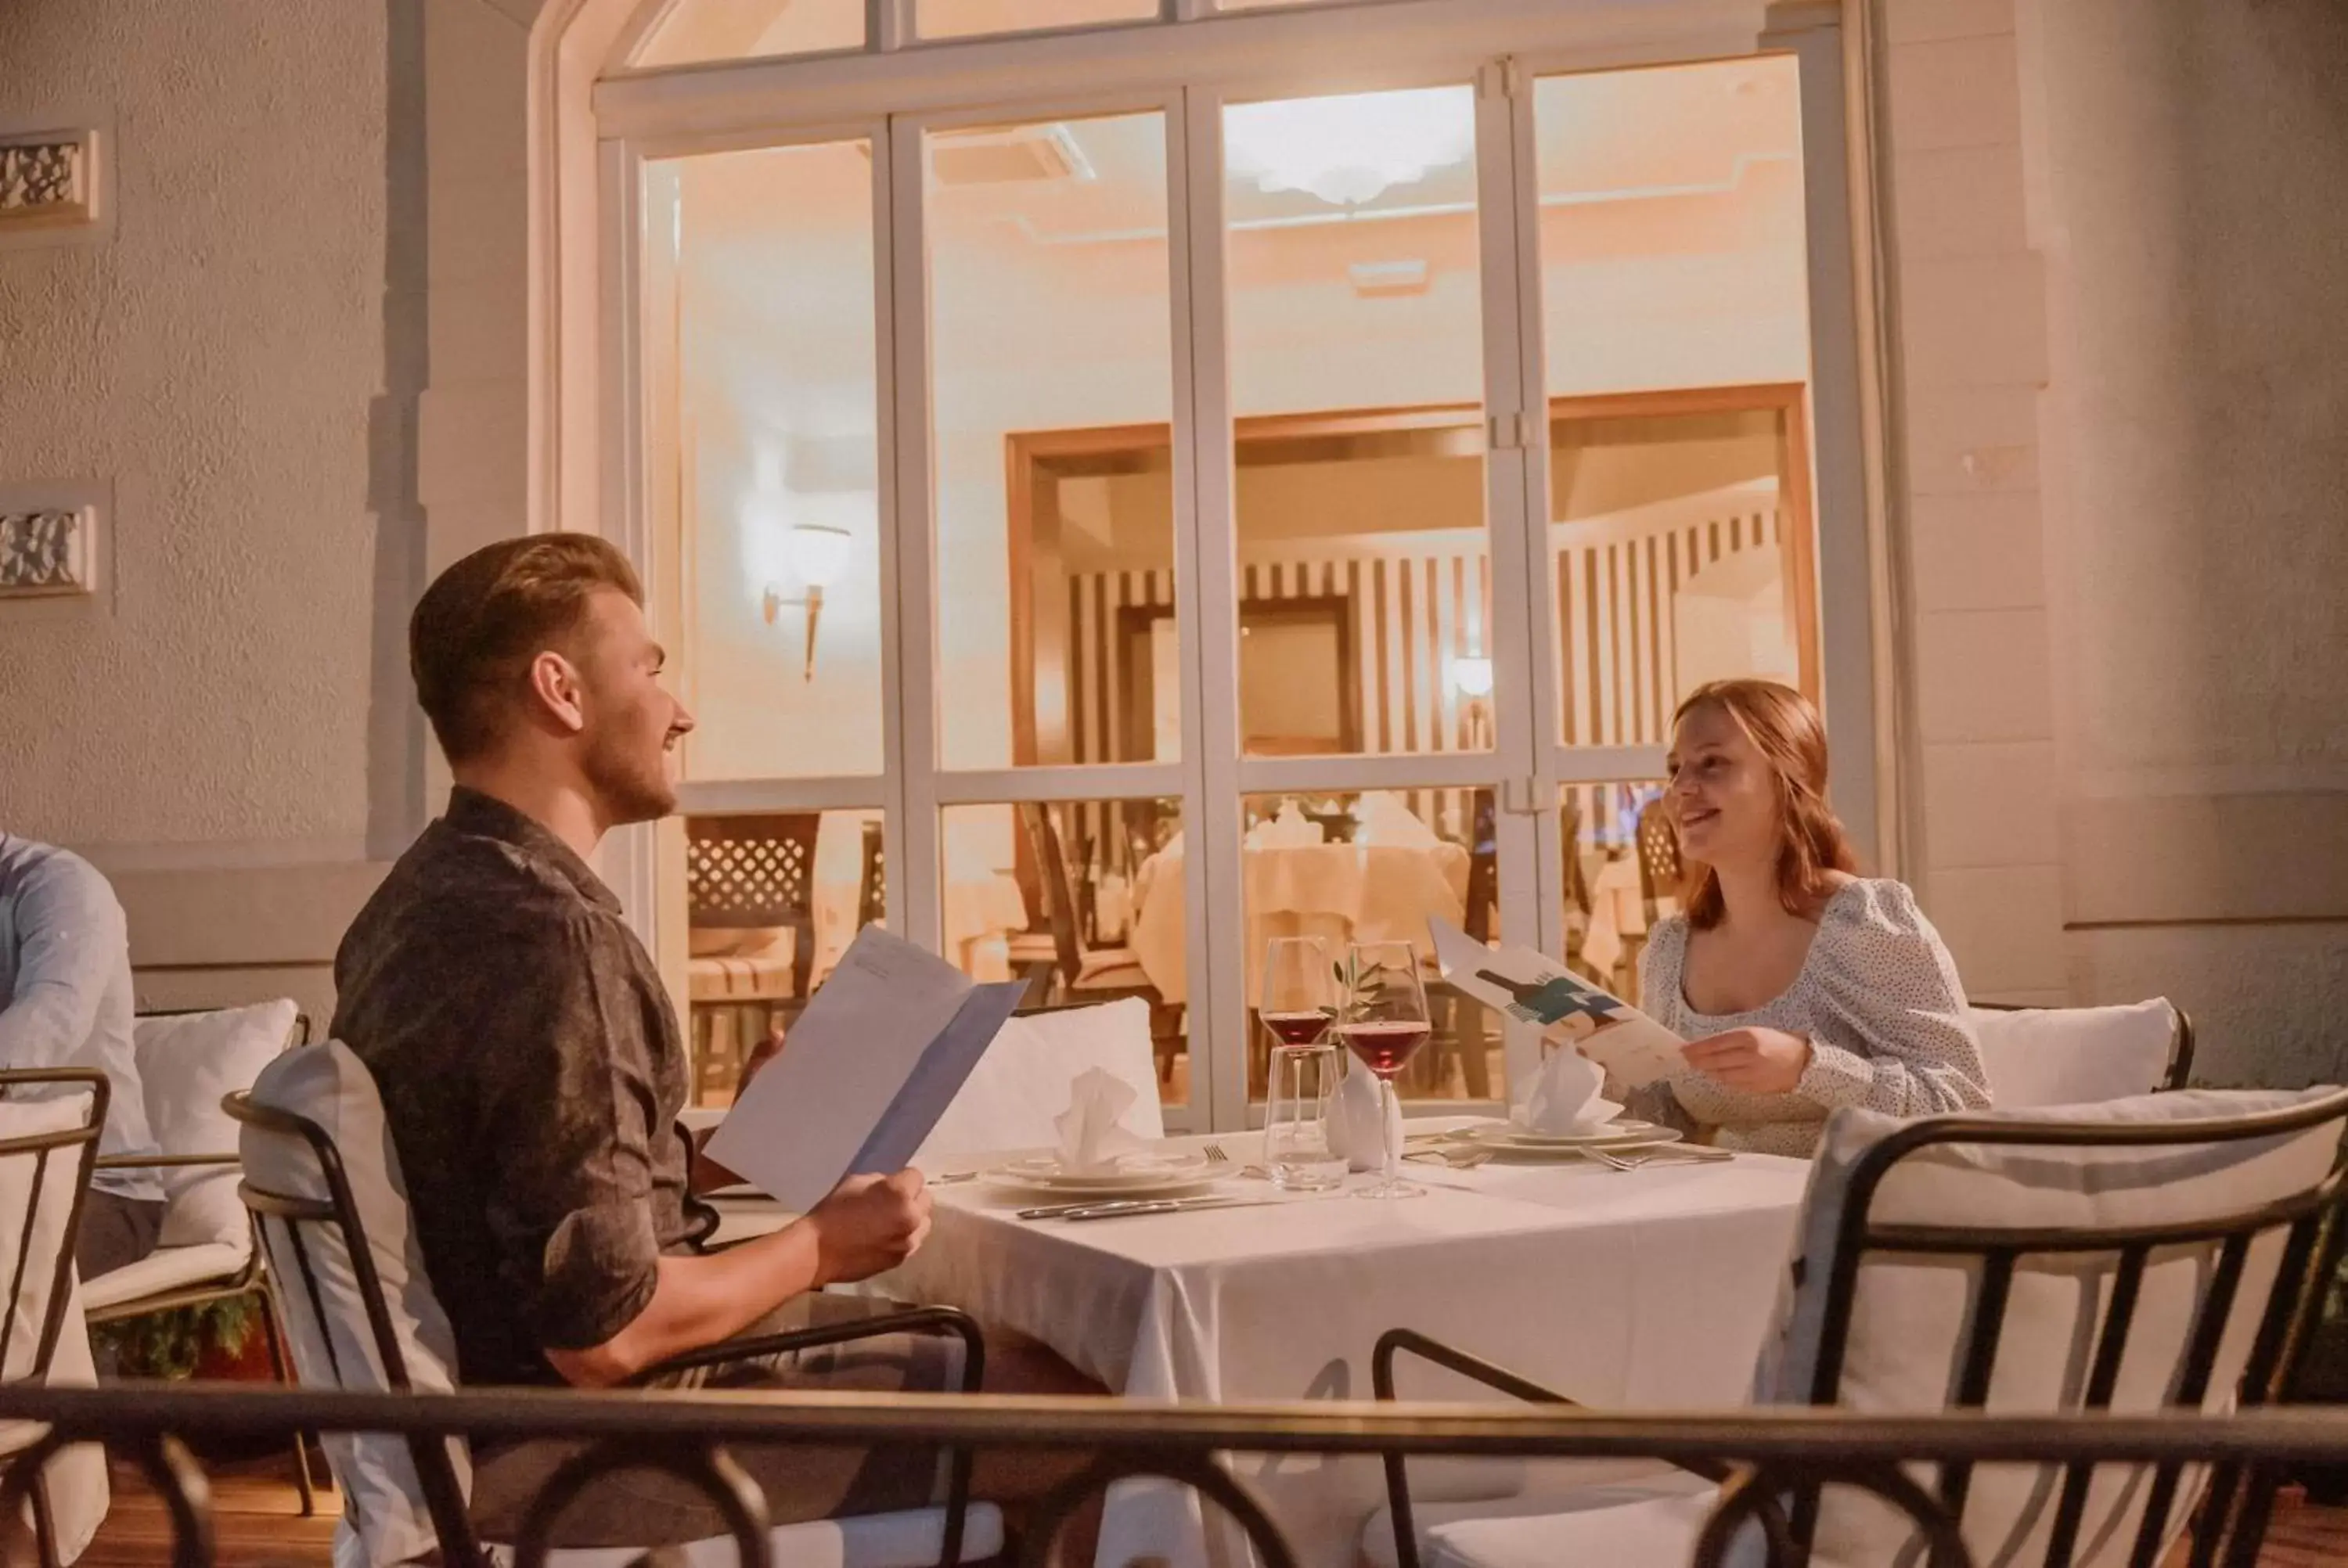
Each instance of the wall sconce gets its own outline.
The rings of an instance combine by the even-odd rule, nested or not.
[[[1465,698],[1470,747],[1481,748],[1491,744],[1488,701],[1494,686],[1494,666],[1490,658],[1480,653],[1456,658],[1452,662],[1451,680],[1457,691]]]
[[[802,606],[805,612],[805,661],[803,680],[812,682],[818,629],[825,589],[837,582],[848,565],[851,537],[844,528],[802,523],[790,528],[787,544],[793,569],[805,587],[801,596],[786,598],[770,583],[765,590],[762,606],[766,623],[774,624],[782,607]]]

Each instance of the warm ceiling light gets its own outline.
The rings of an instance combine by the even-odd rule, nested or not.
[[[1472,88],[1452,87],[1236,105],[1226,108],[1224,118],[1226,162],[1232,173],[1253,179],[1263,192],[1304,191],[1332,205],[1356,206],[1372,200],[1395,186],[1416,181],[1436,169],[1466,162],[1473,154],[1475,132]]]
[[[1459,692],[1471,699],[1481,699],[1490,695],[1494,685],[1494,666],[1490,658],[1479,654],[1455,658],[1452,667],[1452,682]]]

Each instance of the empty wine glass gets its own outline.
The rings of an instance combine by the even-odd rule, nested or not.
[[[1381,1081],[1381,1125],[1390,1128],[1399,1120],[1395,1079],[1430,1036],[1430,1023],[1416,948],[1406,940],[1353,944],[1344,968],[1337,1032],[1340,1041]],[[1391,1134],[1385,1140],[1379,1182],[1356,1193],[1361,1197],[1390,1199],[1422,1196],[1425,1189],[1399,1180],[1399,1151]]]

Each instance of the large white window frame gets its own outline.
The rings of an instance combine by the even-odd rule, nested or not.
[[[1564,942],[1559,793],[1565,784],[1659,777],[1662,747],[1567,747],[1557,733],[1556,614],[1543,572],[1498,569],[1539,556],[1550,490],[1541,285],[1536,210],[1532,80],[1551,75],[1790,51],[1800,65],[1821,674],[1839,759],[1836,804],[1862,843],[1876,841],[1874,610],[1860,447],[1859,302],[1855,293],[1838,6],[1739,1],[1379,0],[1145,25],[617,76],[596,87],[603,188],[604,518],[664,604],[677,550],[654,537],[644,444],[656,434],[645,384],[646,163],[696,153],[861,138],[873,147],[884,767],[879,776],[689,783],[685,811],[881,808],[886,819],[891,927],[936,948],[941,939],[941,812],[962,804],[1176,797],[1183,805],[1192,1092],[1174,1123],[1229,1129],[1247,1122],[1244,921],[1208,915],[1241,907],[1241,796],[1266,793],[1478,786],[1496,791],[1502,933],[1558,952]],[[1437,85],[1475,84],[1485,408],[1495,435],[1486,456],[1486,520],[1495,579],[1487,645],[1495,665],[1494,751],[1275,759],[1240,755],[1234,487],[1225,311],[1220,108],[1224,102]],[[1168,140],[1176,599],[1185,743],[1180,762],[941,771],[935,698],[936,552],[922,137],[962,126],[1148,112],[1164,114]],[[659,951],[652,834],[623,835],[611,869],[640,929]],[[1510,1071],[1527,1066],[1532,1041],[1511,1036]]]

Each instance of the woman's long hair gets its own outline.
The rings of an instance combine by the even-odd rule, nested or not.
[[[1688,696],[1674,713],[1673,729],[1693,712],[1712,706],[1728,713],[1765,758],[1776,777],[1779,848],[1776,873],[1781,903],[1789,913],[1807,917],[1816,910],[1830,871],[1854,872],[1859,866],[1844,830],[1827,800],[1828,750],[1822,720],[1815,706],[1799,691],[1758,678],[1707,682]],[[1687,862],[1682,899],[1693,928],[1715,927],[1725,912],[1717,877],[1707,864]]]

